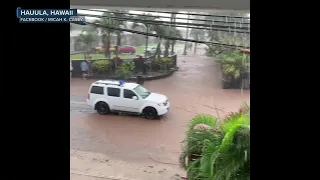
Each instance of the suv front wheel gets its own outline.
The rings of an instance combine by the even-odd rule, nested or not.
[[[155,108],[151,107],[146,107],[143,111],[143,116],[148,119],[156,119],[158,116],[157,110]]]
[[[96,110],[98,114],[105,115],[110,113],[110,110],[108,104],[104,102],[98,102],[95,107],[95,111]]]

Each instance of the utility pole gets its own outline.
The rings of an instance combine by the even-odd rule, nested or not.
[[[188,41],[185,41],[185,45],[183,55],[187,55],[187,51]],[[189,33],[189,26],[187,26],[186,37],[186,39],[188,39]],[[187,24],[188,22],[189,24],[189,21],[190,15],[188,14]]]

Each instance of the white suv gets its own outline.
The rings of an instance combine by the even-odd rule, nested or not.
[[[134,83],[127,83],[120,81],[104,80],[100,80],[95,82],[91,85],[88,93],[87,102],[88,105],[93,107],[98,113],[103,115],[108,114],[111,112],[120,112],[136,114],[142,115],[149,119],[154,119],[158,117],[167,113],[170,105],[166,96],[159,94],[150,92],[142,86],[138,84]]]

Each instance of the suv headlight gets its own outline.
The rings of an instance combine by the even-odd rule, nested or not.
[[[168,99],[166,102],[157,104],[158,106],[163,107],[168,105]]]

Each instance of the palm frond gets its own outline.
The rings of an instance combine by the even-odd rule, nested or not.
[[[214,117],[210,115],[196,115],[190,122],[188,126],[188,130],[190,131],[194,129],[194,127],[198,124],[204,124],[209,126],[213,128],[214,127],[217,125],[217,119]]]
[[[250,179],[250,116],[242,111],[238,112],[232,113],[221,123],[217,123],[216,118],[208,115],[198,115],[191,120],[188,126],[187,136],[184,141],[183,152],[180,157],[180,164],[187,169],[187,174],[189,179],[210,180],[241,180]],[[200,124],[204,124],[210,128],[199,129],[193,128]],[[244,106],[249,110],[249,105]]]

